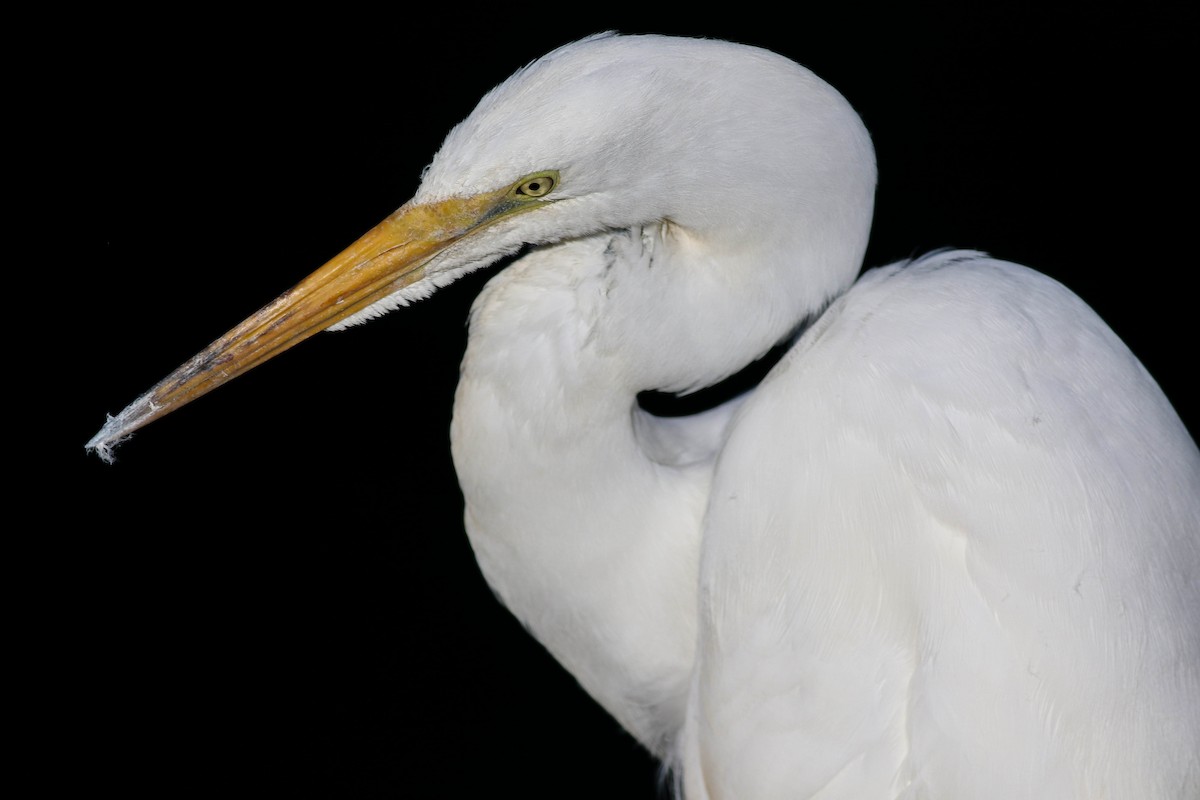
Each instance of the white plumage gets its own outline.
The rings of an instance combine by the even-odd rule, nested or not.
[[[1200,794],[1200,453],[1161,391],[1132,354],[1083,302],[1049,277],[975,252],[948,251],[858,275],[869,231],[876,171],[869,136],[845,99],[802,67],[763,50],[715,41],[604,35],[561,48],[497,87],[447,138],[411,203],[312,278],[227,335],[114,418],[89,445],[106,454],[118,438],[319,330],[354,323],[404,304],[528,244],[541,245],[497,274],[476,301],[451,432],[471,542],[485,576],[507,606],[609,712],[670,766],[688,798],[1192,798]],[[687,391],[719,382],[799,331],[795,345],[754,392],[693,418],[658,419],[636,407],[641,390]]]

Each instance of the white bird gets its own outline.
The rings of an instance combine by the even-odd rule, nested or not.
[[[317,272],[214,343],[116,416],[87,444],[107,459],[123,436],[319,331],[352,325],[429,295],[462,275],[534,245],[490,281],[474,304],[452,427],[453,454],[466,504],[465,525],[483,574],[504,603],[603,707],[672,770],[686,798],[1200,798],[1200,451],[1152,377],[1098,316],[1064,286],[1030,269],[967,251],[948,251],[860,273],[871,221],[876,175],[872,141],[847,100],[805,68],[766,50],[718,41],[604,34],[565,46],[532,63],[494,90],[446,137],[412,200]],[[755,390],[693,417],[661,419],[638,408],[640,391],[687,392],[722,381],[782,342],[795,343]]]

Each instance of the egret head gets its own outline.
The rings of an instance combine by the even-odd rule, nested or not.
[[[319,332],[358,323],[423,297],[468,272],[493,263],[525,246],[568,240],[600,231],[661,223],[678,226],[707,261],[735,271],[753,296],[790,298],[776,315],[785,320],[811,312],[849,285],[858,271],[870,224],[875,171],[871,142],[857,115],[837,92],[796,63],[767,51],[719,41],[605,34],[564,46],[529,65],[487,95],[450,134],[426,171],[413,199],[316,272],[209,346],[108,422],[88,446],[110,458],[112,445],[127,434]]]

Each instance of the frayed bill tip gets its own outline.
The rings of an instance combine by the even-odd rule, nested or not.
[[[85,451],[94,451],[106,464],[112,464],[115,460],[114,450],[121,444],[131,438],[132,434],[120,434],[121,421],[119,416],[109,414],[105,424],[99,431],[85,446]]]

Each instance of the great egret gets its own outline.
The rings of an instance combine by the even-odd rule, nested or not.
[[[557,49],[498,86],[447,138],[411,201],[323,268],[214,343],[112,419],[88,445],[107,458],[120,438],[319,331],[367,321],[531,244],[538,246],[489,282],[474,307],[451,433],[470,539],[487,580],[510,609],[604,707],[675,772],[687,797],[1196,797],[1200,781],[1200,452],[1152,378],[1100,319],[1064,287],[1034,271],[968,251],[941,252],[868,272],[856,282],[871,218],[875,171],[871,140],[841,95],[802,67],[763,50],[718,41],[603,35]],[[657,419],[637,407],[641,390],[687,391],[716,383],[793,336],[795,344],[756,390],[691,418]]]

